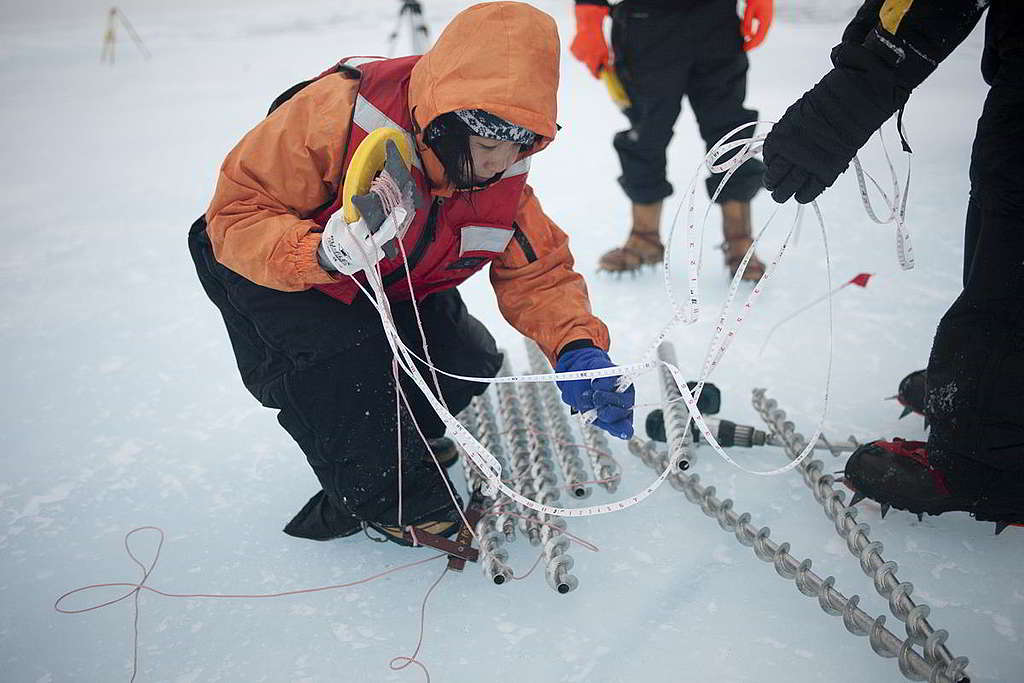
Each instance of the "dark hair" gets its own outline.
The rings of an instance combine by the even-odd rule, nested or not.
[[[472,156],[469,146],[469,140],[470,130],[451,113],[442,115],[437,119],[450,118],[459,125],[449,122],[443,123],[445,133],[434,136],[427,143],[439,160],[443,167],[448,180],[456,187],[461,188],[472,186],[475,173]],[[464,130],[456,130],[457,126]],[[435,124],[432,123],[428,130]]]
[[[457,188],[462,189],[489,184],[498,178],[494,177],[483,183],[474,182],[475,170],[469,144],[469,137],[475,134],[453,111],[437,116],[427,127],[424,134],[424,141],[438,158],[444,169],[448,180]],[[522,152],[530,150],[531,145],[520,145]]]

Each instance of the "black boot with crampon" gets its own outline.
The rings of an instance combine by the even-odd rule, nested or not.
[[[900,419],[912,413],[925,417],[925,429],[928,429],[928,419],[925,412],[927,372],[924,368],[910,373],[902,379],[899,385],[898,394],[894,398],[904,407]]]
[[[996,535],[1011,525],[1024,526],[1024,499],[1022,495],[1020,477],[965,459],[942,458],[943,467],[938,466],[937,458],[930,459],[926,443],[896,438],[890,441],[875,441],[859,446],[846,463],[844,483],[854,491],[851,506],[866,497],[880,503],[883,518],[892,506],[916,514],[920,520],[924,514],[937,515],[951,511],[967,511],[980,521],[996,522]]]

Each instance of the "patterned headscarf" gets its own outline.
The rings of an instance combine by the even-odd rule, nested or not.
[[[427,128],[425,132],[425,141],[429,143],[445,135],[456,133],[464,133],[501,141],[506,141],[528,146],[533,145],[536,140],[536,134],[526,128],[516,125],[486,111],[479,109],[468,109],[451,112],[464,126],[466,130],[455,130],[444,120],[449,117],[441,116],[435,119]]]

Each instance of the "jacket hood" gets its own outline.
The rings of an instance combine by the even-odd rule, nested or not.
[[[548,144],[555,134],[559,59],[559,39],[555,22],[549,15],[527,4],[518,2],[492,2],[475,5],[459,13],[443,31],[432,48],[413,66],[409,87],[409,106],[418,129],[422,131],[440,114],[463,109],[482,109],[534,132],[541,138],[530,152],[535,152]],[[417,146],[426,166],[428,176],[435,186],[443,184],[443,171],[438,160],[424,143],[420,132],[417,136]]]

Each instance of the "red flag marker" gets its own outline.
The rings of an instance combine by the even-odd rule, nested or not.
[[[869,280],[873,275],[873,273],[860,273],[848,281],[840,285],[829,292],[795,311],[778,322],[769,332],[766,336],[759,351],[759,355],[763,352],[769,340],[776,330],[782,325],[798,315],[836,293],[842,289],[852,284],[866,289]]]
[[[870,273],[860,273],[845,284],[854,284],[861,287],[866,287],[870,278],[874,275]]]

